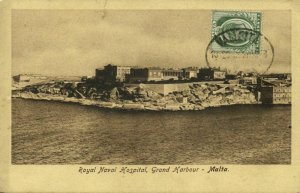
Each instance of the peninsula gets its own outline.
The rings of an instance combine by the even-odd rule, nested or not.
[[[195,68],[177,69],[143,68],[122,67],[112,65],[108,65],[101,69],[96,69],[96,74],[92,77],[50,77],[38,75],[20,75],[13,77],[13,92],[12,97],[19,98],[39,100],[52,100],[64,102],[70,102],[107,108],[142,110],[156,110],[154,111],[167,110],[175,111],[182,110],[202,110],[208,107],[212,107],[239,104],[258,104],[262,103],[273,104],[290,104],[291,84],[291,79],[289,74],[279,74],[259,75],[252,73],[248,73],[240,72],[236,74],[230,74],[219,69],[204,68],[200,69]]]

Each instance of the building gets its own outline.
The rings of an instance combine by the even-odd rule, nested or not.
[[[105,77],[105,70],[103,68],[99,68],[97,69],[96,70],[95,79],[98,81],[103,82],[105,79],[104,75]]]
[[[163,75],[163,79],[166,80],[178,80],[183,78],[183,70],[171,69],[165,69],[163,70],[162,71]]]
[[[130,70],[130,74],[128,77],[128,82],[142,82],[155,81],[159,81],[163,80],[163,76],[162,69],[154,67],[152,68],[133,68]]]
[[[226,80],[236,80],[237,79],[237,75],[235,74],[226,74],[225,76]]]
[[[98,68],[100,69],[96,69],[96,80],[106,82],[108,83],[123,82],[125,81],[126,75],[130,74],[130,71],[131,67],[125,66],[118,66],[109,64],[109,65],[104,66],[104,69]]]
[[[131,67],[125,66],[119,66],[108,64],[110,65],[105,66],[104,69],[104,80],[107,82],[124,82],[125,80],[126,74],[130,74],[130,71]]]
[[[220,69],[206,68],[201,68],[200,70],[199,68],[198,78],[201,80],[225,80],[226,76],[226,72],[224,71],[218,70]]]
[[[270,74],[266,74],[262,76],[264,79],[269,80],[291,80],[291,73],[272,73]]]
[[[291,81],[292,81],[291,73],[287,73],[286,76],[286,80]]]
[[[262,103],[267,104],[291,104],[291,84],[281,81],[271,82],[267,81],[263,81],[261,86],[260,89],[261,94],[260,99]]]
[[[82,76],[81,78],[81,82],[86,82],[90,80],[92,80],[96,77],[92,76]],[[65,83],[69,81],[63,81]]]
[[[240,84],[247,85],[256,85],[258,81],[257,82],[257,77],[253,76],[249,77],[242,77],[239,81]]]
[[[21,74],[19,75],[13,76],[13,80],[17,82],[30,82],[30,76],[29,76],[25,74]]]
[[[197,78],[198,70],[198,68],[194,68],[188,67],[190,68],[186,68],[182,69],[183,73],[183,78],[188,79]]]

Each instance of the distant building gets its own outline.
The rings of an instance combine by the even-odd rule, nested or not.
[[[287,73],[286,76],[286,80],[291,81],[292,81],[291,73]]]
[[[25,74],[21,74],[19,75],[13,76],[14,81],[19,82],[30,82],[30,76],[29,76]]]
[[[237,74],[237,78],[241,78],[245,76],[245,73],[243,71],[239,71]]]
[[[226,72],[225,79],[225,83],[232,84],[239,84],[239,79],[238,79],[236,74],[227,74]]]
[[[81,79],[82,82],[88,81],[86,80],[88,79],[87,76],[82,76]]]
[[[182,70],[172,69],[165,69],[163,70],[162,71],[163,75],[163,79],[166,80],[178,80],[182,78],[183,78],[183,72]]]
[[[226,74],[225,77],[227,80],[233,80],[237,79],[237,75],[233,74]]]
[[[130,71],[131,67],[125,66],[118,66],[109,64],[109,65],[104,66],[104,69],[96,69],[96,79],[99,81],[108,82],[106,83],[124,82],[125,80],[126,75],[130,74]]]
[[[262,76],[264,78],[262,79],[271,80],[291,80],[291,74],[289,73],[273,73],[271,74],[266,74]]]
[[[104,73],[105,75],[105,70],[103,68],[99,68],[97,69],[96,70],[95,78],[98,82],[99,81],[103,82],[105,79],[104,75],[105,77]]]
[[[198,68],[186,68],[182,69],[183,71],[183,77],[186,79],[197,78],[198,70]]]
[[[285,82],[279,81],[271,82],[265,81],[264,80],[260,89],[261,95],[261,102],[265,104],[291,104],[291,84]]]
[[[93,76],[82,76],[81,79],[82,82],[86,82],[86,81],[96,78]],[[65,83],[69,82],[65,80],[66,81],[62,81]]]
[[[247,85],[256,85],[258,81],[257,82],[257,77],[253,76],[249,77],[242,77],[239,82],[240,84]]]
[[[105,81],[110,82],[124,82],[126,74],[130,74],[130,71],[131,67],[123,66],[117,66],[109,64],[110,65],[105,66],[104,69],[105,72],[104,77]]]
[[[158,68],[132,68],[130,71],[130,75],[128,76],[129,82],[140,82],[155,81],[159,81],[163,80],[163,76],[162,69]]]
[[[199,68],[198,78],[201,80],[224,80],[226,77],[226,72],[224,71],[218,70],[220,69],[206,68],[201,68],[200,70]]]

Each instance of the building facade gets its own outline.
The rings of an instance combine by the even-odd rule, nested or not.
[[[104,78],[106,82],[124,82],[125,80],[126,74],[130,74],[130,71],[131,67],[125,66],[117,66],[109,64],[110,65],[105,66],[104,69]]]
[[[128,82],[140,82],[155,81],[159,81],[163,80],[163,74],[161,69],[157,68],[133,68],[130,70],[130,74],[128,77]]]
[[[101,82],[105,80],[104,78],[106,78],[104,76],[105,72],[103,68],[98,68],[97,70],[96,68],[95,78],[97,81],[101,81]]]
[[[96,80],[106,82],[108,83],[123,82],[125,81],[126,76],[130,74],[130,71],[131,67],[125,66],[118,66],[109,64],[103,67],[105,68],[101,69],[102,68],[96,69]]]
[[[162,71],[163,75],[163,79],[166,80],[178,80],[183,78],[183,70],[171,69],[165,69],[163,70]]]
[[[184,79],[188,79],[197,78],[198,70],[197,68],[186,68],[182,69],[183,71],[183,75]]]
[[[219,69],[205,68],[201,68],[203,69],[199,69],[198,78],[201,80],[225,80],[226,76],[226,72],[225,71],[217,70]]]
[[[253,77],[255,76],[251,77],[244,77],[240,79],[239,83],[245,85],[256,85],[258,81],[257,82],[257,77]]]
[[[287,83],[275,82],[276,83],[265,82],[264,80],[263,84],[260,89],[261,93],[261,102],[265,104],[291,104],[291,84]]]

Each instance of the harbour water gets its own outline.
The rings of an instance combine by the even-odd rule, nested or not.
[[[96,107],[50,101],[41,101],[18,99],[12,99],[12,164],[132,164],[136,165],[147,164],[290,164],[291,160],[291,106],[280,105],[276,106],[252,105],[242,105],[221,107],[206,109],[201,111],[173,112],[122,111],[113,109],[101,109]]]

